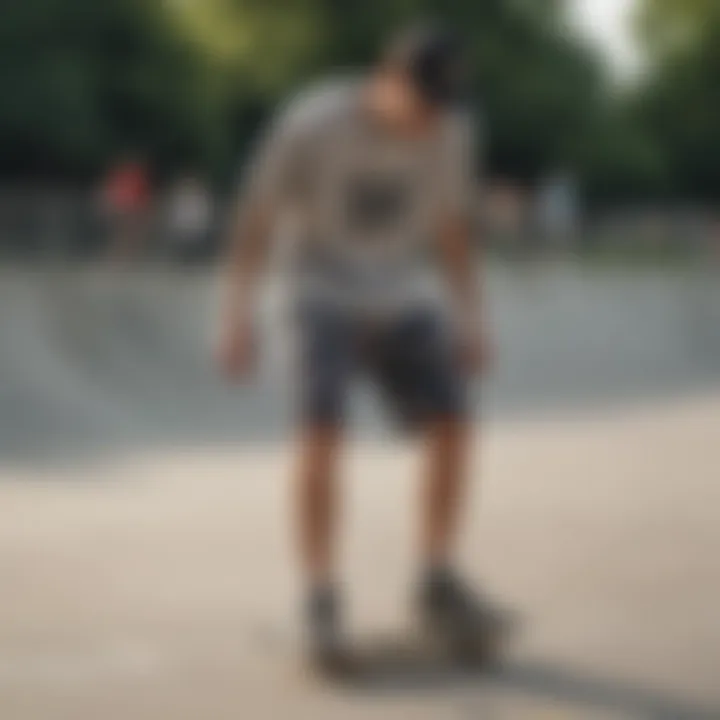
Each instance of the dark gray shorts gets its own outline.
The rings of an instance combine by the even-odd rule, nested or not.
[[[440,313],[427,309],[408,312],[395,319],[368,321],[338,309],[311,305],[299,310],[299,397],[301,418],[305,424],[328,425],[341,423],[344,417],[349,387],[356,376],[367,375],[378,389],[393,418],[406,428],[410,430],[427,420],[437,418],[463,418],[466,413],[466,379],[457,362],[457,355],[450,330]]]

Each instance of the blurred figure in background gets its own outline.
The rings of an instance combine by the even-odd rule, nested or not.
[[[460,102],[463,80],[461,49],[454,35],[439,28],[418,27],[399,35],[366,78],[325,85],[298,97],[274,123],[248,174],[233,235],[227,269],[228,281],[218,352],[223,370],[234,377],[251,371],[254,358],[253,312],[270,240],[280,224],[296,248],[291,269],[299,345],[298,374],[301,431],[297,505],[300,553],[307,586],[306,626],[312,655],[322,669],[341,670],[349,657],[341,632],[340,609],[333,558],[336,517],[336,468],[348,385],[359,368],[371,375],[401,422],[425,434],[427,459],[417,601],[422,620],[455,648],[468,648],[487,618],[484,603],[459,579],[452,561],[466,472],[470,423],[466,386],[470,375],[480,368],[484,354],[479,289],[470,231],[475,200],[473,119]]]
[[[185,263],[197,262],[207,257],[209,237],[213,222],[214,209],[212,195],[200,176],[187,172],[169,189],[167,200],[165,217],[171,256]]]
[[[538,227],[544,251],[551,254],[567,252],[573,248],[573,241],[577,237],[579,226],[579,201],[577,185],[573,174],[564,169],[560,169],[550,174],[542,181],[538,191],[537,202],[537,215]]]
[[[101,203],[108,226],[108,236],[107,255],[114,261],[122,262],[137,258],[143,249],[147,227],[148,215],[151,198],[151,189],[148,171],[144,161],[138,156],[133,154],[127,156],[111,169],[102,186],[101,193]]]

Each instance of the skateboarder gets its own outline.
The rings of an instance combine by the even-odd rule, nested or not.
[[[396,37],[366,75],[317,86],[293,99],[274,122],[246,174],[230,248],[217,359],[226,374],[237,377],[251,371],[254,354],[253,309],[271,238],[287,243],[298,343],[300,437],[297,488],[298,548],[307,584],[305,618],[312,657],[325,669],[341,666],[346,655],[333,559],[336,506],[336,461],[341,440],[348,385],[357,372],[366,372],[377,381],[399,419],[424,435],[427,455],[420,563],[416,602],[425,623],[457,644],[467,638],[482,617],[480,599],[459,579],[452,562],[466,469],[470,426],[465,386],[470,375],[481,369],[484,354],[475,256],[471,251],[471,216],[475,191],[472,117],[461,104],[463,73],[461,49],[454,35],[438,26],[410,28]]]

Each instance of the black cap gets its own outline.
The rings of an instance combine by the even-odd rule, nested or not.
[[[408,75],[419,94],[428,102],[435,105],[450,105],[462,99],[465,89],[466,76],[462,45],[457,35],[449,29],[433,24],[423,23],[405,29],[392,40],[385,55],[385,62],[391,67],[398,68]]]

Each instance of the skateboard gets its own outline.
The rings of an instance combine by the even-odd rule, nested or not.
[[[369,634],[348,639],[348,649],[339,662],[327,666],[313,663],[311,659],[305,658],[304,662],[312,676],[322,681],[353,683],[416,682],[458,678],[468,675],[496,670],[501,666],[509,648],[514,629],[514,622],[509,618],[499,618],[479,629],[477,633],[451,641],[421,627],[411,627],[400,631]]]

